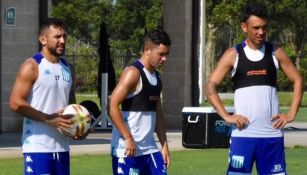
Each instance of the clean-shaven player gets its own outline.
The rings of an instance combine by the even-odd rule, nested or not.
[[[268,23],[268,14],[266,8],[260,4],[254,3],[249,3],[246,7],[243,13],[243,18],[241,27],[246,36],[246,40],[232,48],[228,49],[221,58],[217,66],[210,76],[205,88],[208,99],[223,119],[229,123],[233,124],[233,128],[230,143],[228,175],[247,175],[251,174],[254,160],[256,163],[258,174],[265,175],[286,175],[286,167],[284,147],[284,140],[282,128],[295,119],[303,93],[303,80],[293,64],[282,48],[274,46],[265,40]],[[277,72],[280,68],[293,83],[293,92],[292,103],[287,114],[280,114],[277,87]],[[227,113],[216,91],[216,86],[220,84],[230,70],[235,89],[234,100],[235,113],[231,115]]]
[[[118,175],[167,175],[167,167],[170,165],[170,155],[164,125],[164,120],[162,112],[160,95],[162,86],[159,74],[156,69],[161,67],[166,60],[169,53],[169,49],[171,42],[167,33],[162,30],[155,30],[149,32],[145,38],[141,58],[135,61],[132,65],[127,67],[123,72],[119,81],[111,96],[108,111],[115,127],[113,129],[111,146],[112,152],[113,174]],[[154,136],[155,131],[162,146],[161,152],[157,147]]]

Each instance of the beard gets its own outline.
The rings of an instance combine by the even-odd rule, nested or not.
[[[51,47],[53,48],[50,47],[48,48],[51,54],[58,57],[63,56],[65,52],[65,47],[62,48],[64,49],[59,49],[56,47]]]

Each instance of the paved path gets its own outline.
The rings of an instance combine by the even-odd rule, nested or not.
[[[91,133],[85,140],[77,141],[72,140],[71,147],[71,155],[86,154],[110,154],[110,141],[111,135],[110,131],[98,131],[94,133]],[[0,158],[7,158],[20,157],[22,156],[21,149],[21,142],[20,144],[21,137],[20,133],[8,133],[6,134],[0,134]],[[307,146],[307,123],[297,123],[291,123],[286,126],[285,135],[285,144],[288,148],[297,145]],[[182,146],[182,134],[180,130],[176,131],[168,131],[167,135],[169,142],[170,151],[187,149]]]

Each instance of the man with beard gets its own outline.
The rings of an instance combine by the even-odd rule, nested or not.
[[[230,143],[228,175],[236,174],[245,175],[251,174],[254,161],[256,163],[258,174],[277,174],[282,175],[286,174],[286,168],[284,146],[283,127],[295,119],[303,93],[303,82],[302,78],[283,49],[266,41],[266,35],[268,24],[268,14],[266,9],[263,5],[256,3],[249,3],[244,10],[241,27],[246,36],[245,40],[234,47],[229,49],[224,53],[215,69],[210,76],[206,86],[206,92],[208,99],[219,114],[226,122],[233,124],[233,126]],[[277,70],[280,68],[293,84],[293,90],[292,103],[287,114],[280,113],[277,88]],[[230,70],[235,89],[234,100],[235,113],[231,115],[227,113],[216,91],[216,86],[220,84],[225,76]]]
[[[69,116],[61,115],[64,107],[71,103],[75,103],[74,82],[74,78],[72,70],[65,60],[60,57],[64,54],[66,41],[66,32],[63,22],[57,19],[50,18],[43,22],[39,31],[39,41],[42,47],[41,52],[28,59],[21,65],[13,87],[10,99],[10,109],[24,116],[22,140],[22,149],[24,157],[24,174],[39,174],[62,175],[70,175],[69,150],[69,141],[67,137],[59,131],[71,127],[72,122]]]

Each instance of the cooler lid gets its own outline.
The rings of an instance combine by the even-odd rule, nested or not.
[[[187,113],[192,113],[190,112],[199,113],[217,113],[215,109],[212,107],[184,107],[182,110],[182,112]],[[229,106],[225,106],[226,111],[230,113],[233,113],[235,111],[234,108],[235,107]]]

